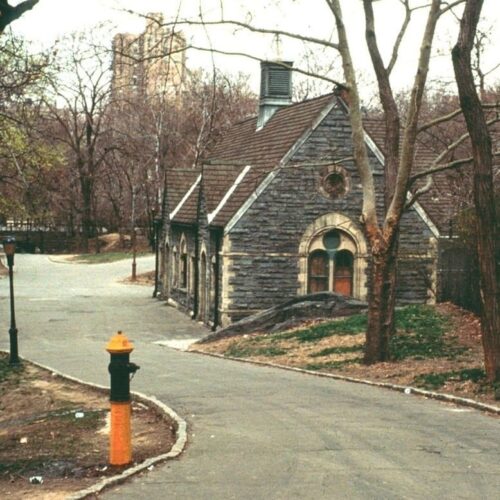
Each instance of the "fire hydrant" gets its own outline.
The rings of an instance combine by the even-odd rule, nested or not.
[[[105,348],[110,354],[110,363],[108,368],[111,378],[110,401],[111,410],[110,447],[109,461],[111,465],[124,465],[128,464],[132,461],[131,440],[131,409],[130,386],[130,376],[134,374],[139,368],[139,366],[129,361],[129,356],[133,349],[133,345],[120,330],[110,340]]]

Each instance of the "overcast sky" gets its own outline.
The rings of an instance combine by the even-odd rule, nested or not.
[[[155,11],[171,17],[179,13],[180,18],[196,16],[200,3],[195,0],[92,0],[41,0],[37,6],[12,25],[13,31],[32,40],[38,45],[50,45],[55,39],[73,31],[88,30],[104,20],[115,25],[106,32],[110,39],[114,32],[140,32],[144,26],[144,19],[125,13],[122,9],[130,9],[144,13]],[[249,20],[251,15],[252,23],[261,27],[274,28],[325,38],[332,36],[334,22],[324,0],[254,0],[250,2],[238,0],[202,0],[205,19],[216,18],[220,15],[220,5],[224,3],[224,16],[228,19]],[[235,32],[233,28],[214,28],[209,31],[209,43],[206,30],[184,27],[187,39],[198,45],[209,46],[221,49],[249,53],[261,58],[273,58],[277,53],[272,38],[239,31]],[[400,60],[394,72],[393,80],[396,88],[409,87],[415,73],[419,42],[423,28],[424,12],[419,11],[402,47]],[[432,65],[431,78],[452,80],[450,48],[456,39],[457,23],[451,15],[440,21]],[[361,0],[343,0],[345,19],[357,69],[365,71],[370,67],[364,43],[362,4]],[[375,4],[378,37],[382,52],[387,59],[403,15],[399,0],[382,0]],[[499,33],[500,17],[499,0],[485,0],[483,12],[486,21],[483,26],[493,26],[492,41],[484,56],[486,71],[499,62],[500,37]],[[251,86],[257,91],[259,72],[257,61],[231,57],[216,57],[216,64],[226,71],[249,73]],[[281,43],[284,59],[297,60],[304,51],[303,45],[284,38]],[[208,55],[189,51],[188,56],[189,66],[209,66],[211,61]],[[318,55],[318,59],[328,64],[335,55],[332,51]],[[500,80],[500,70],[496,70],[489,81]],[[334,76],[342,81],[340,74]],[[414,5],[421,0],[413,0]]]

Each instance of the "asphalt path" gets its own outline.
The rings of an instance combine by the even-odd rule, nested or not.
[[[155,396],[170,406],[188,421],[189,445],[182,456],[103,494],[105,498],[192,499],[500,499],[500,420],[476,411],[377,388],[184,352],[160,345],[164,341],[182,341],[203,336],[208,330],[163,303],[151,298],[152,288],[119,283],[130,271],[130,262],[90,265],[53,262],[46,256],[16,255],[15,272],[16,307],[20,355],[88,381],[103,384],[108,384],[106,342],[117,330],[123,330],[136,345],[131,359],[142,367],[131,383],[133,389]],[[8,279],[0,279],[0,348],[8,349]],[[153,258],[147,257],[138,260],[138,273],[153,269]]]

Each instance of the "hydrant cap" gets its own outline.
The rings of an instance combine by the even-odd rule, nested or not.
[[[111,338],[106,346],[107,351],[112,354],[124,354],[132,352],[134,348],[133,344],[129,341],[127,337],[119,330],[116,335]]]

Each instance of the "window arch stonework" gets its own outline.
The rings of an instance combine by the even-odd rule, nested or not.
[[[329,256],[328,265],[328,290],[336,291],[363,300],[367,299],[367,279],[366,274],[368,251],[365,238],[360,228],[350,219],[343,214],[331,213],[320,217],[307,227],[299,246],[299,294],[305,294],[314,291],[311,278],[314,282],[316,270],[310,266],[319,264],[310,260],[312,255],[320,256],[322,251]],[[328,252],[325,246],[324,236],[332,232],[338,232],[340,237],[335,252]]]

